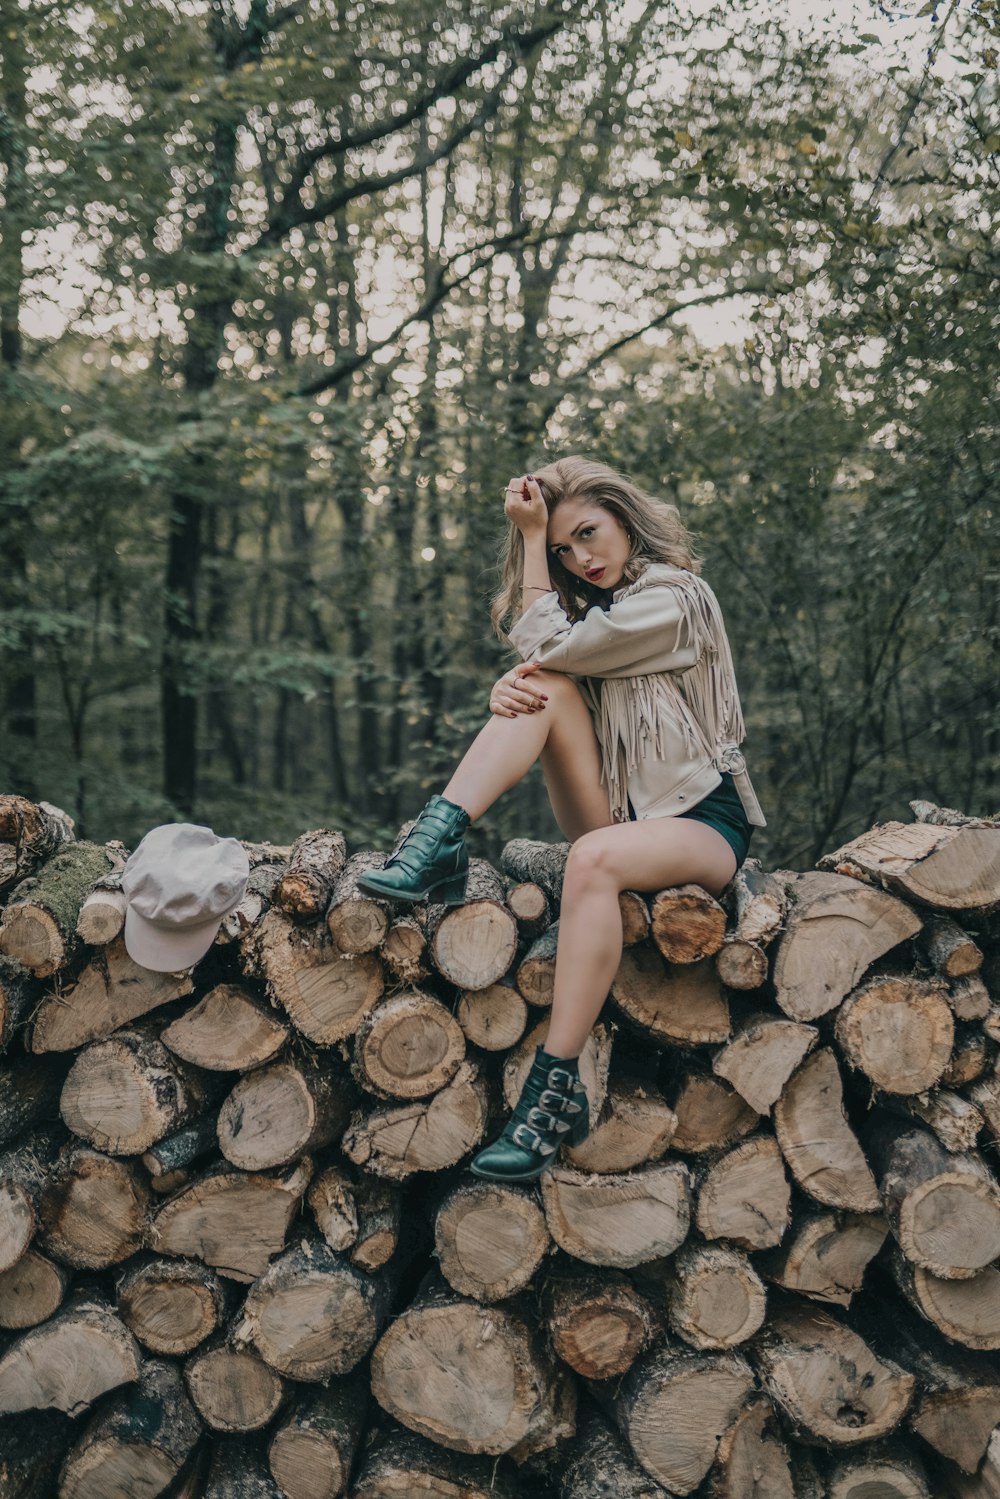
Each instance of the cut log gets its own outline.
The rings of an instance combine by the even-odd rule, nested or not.
[[[90,1044],[75,1060],[62,1089],[60,1109],[66,1127],[98,1149],[110,1154],[139,1155],[157,1141],[191,1121],[205,1110],[209,1101],[208,1075],[198,1072],[169,1052],[148,1025],[120,1031],[106,1040]]]
[[[905,1095],[920,1094],[938,1083],[950,1060],[954,1038],[954,1020],[940,984],[896,976],[868,980],[844,999],[837,1014],[835,1030],[837,1040],[848,1061],[884,1092]]]
[[[21,1330],[36,1326],[45,1321],[56,1312],[61,1304],[69,1282],[69,1272],[62,1266],[50,1260],[31,1247],[11,1269],[0,1275],[0,1329]]]
[[[393,1423],[389,1423],[367,1450],[351,1493],[352,1499],[521,1499],[523,1492],[519,1477],[511,1477],[503,1466],[503,1461],[452,1452]],[[317,1489],[317,1499],[326,1499],[326,1491]]]
[[[994,906],[1000,901],[1000,826],[966,824],[957,826],[935,824],[890,822],[872,829],[819,861],[821,866],[859,879],[871,881],[918,903],[942,911],[962,911]]]
[[[357,1240],[359,1228],[355,1182],[341,1169],[332,1165],[316,1175],[309,1188],[307,1199],[319,1229],[330,1248],[336,1251],[343,1251],[351,1247]]]
[[[210,1111],[181,1130],[164,1137],[142,1155],[142,1163],[155,1180],[175,1176],[200,1157],[217,1149],[217,1116]]]
[[[83,902],[77,922],[76,935],[88,946],[107,946],[122,935],[127,907],[127,897],[121,889],[118,874],[114,873],[102,878]]]
[[[369,1352],[387,1318],[395,1279],[384,1272],[373,1276],[358,1271],[318,1238],[304,1238],[272,1262],[249,1290],[233,1339],[238,1347],[252,1343],[269,1367],[300,1382],[317,1382],[349,1372]]]
[[[944,1280],[909,1262],[897,1246],[889,1261],[896,1282],[911,1305],[950,1339],[976,1351],[1000,1350],[1000,1269],[990,1266],[966,1280]]]
[[[0,1145],[5,1145],[29,1129],[53,1122],[58,1118],[58,1105],[65,1068],[48,1060],[39,1060],[18,1056],[6,1065],[0,1063]]]
[[[437,1171],[456,1164],[482,1141],[487,1123],[489,1104],[487,1085],[474,1064],[466,1060],[446,1087],[429,1099],[395,1106],[384,1105],[365,1115],[355,1114],[343,1137],[342,1148],[348,1159],[376,1175],[401,1180],[419,1171]]]
[[[279,1423],[270,1441],[268,1456],[271,1473],[286,1499],[334,1499],[346,1492],[355,1453],[361,1440],[368,1398],[367,1384],[362,1378],[335,1381],[301,1393]]]
[[[605,1272],[599,1276],[589,1273],[565,1273],[548,1280],[545,1287],[546,1319],[553,1346],[558,1356],[578,1374],[589,1379],[604,1380],[624,1374],[661,1331],[662,1320],[646,1296],[642,1295],[623,1273]]]
[[[652,945],[644,943],[624,950],[611,990],[611,995],[619,1009],[644,1034],[654,1042],[685,1046],[724,1042],[730,1035],[729,1009],[721,990],[717,973],[711,959],[685,966],[670,967]]]
[[[789,1241],[760,1259],[759,1268],[766,1279],[788,1290],[821,1302],[847,1307],[862,1285],[866,1268],[885,1242],[890,1230],[881,1213],[824,1212],[813,1209],[797,1217]]]
[[[227,1160],[244,1170],[257,1171],[286,1165],[340,1137],[347,1121],[353,1095],[342,1070],[309,1056],[274,1062],[241,1077],[221,1106],[218,1119],[219,1148]]]
[[[651,931],[650,909],[646,898],[641,892],[626,890],[619,892],[619,910],[622,922],[622,939],[624,947],[632,946],[648,939]]]
[[[968,1279],[1000,1256],[1000,1187],[977,1155],[947,1152],[931,1132],[892,1121],[872,1128],[868,1141],[869,1156],[879,1174],[881,1197],[889,1226],[907,1258],[942,1279]]]
[[[598,1024],[591,1030],[579,1058],[579,1077],[586,1093],[591,1117],[597,1119],[600,1115],[606,1095],[611,1055],[611,1034],[605,1026]],[[505,1104],[512,1110],[517,1103],[535,1057],[536,1048],[544,1043],[550,1023],[547,1018],[539,1022],[525,1037],[518,1047],[505,1058],[503,1073],[503,1089]]]
[[[122,1319],[142,1345],[154,1353],[175,1356],[189,1353],[219,1329],[225,1315],[225,1295],[219,1278],[207,1267],[195,1261],[173,1261],[161,1258],[146,1258],[126,1268],[117,1284],[117,1304]]]
[[[634,1172],[596,1176],[559,1166],[549,1169],[540,1180],[548,1229],[556,1243],[574,1257],[589,1264],[628,1268],[672,1254],[687,1237],[691,1212],[690,1180],[686,1167],[677,1162],[648,1166]]]
[[[379,853],[361,852],[350,857],[334,885],[326,915],[326,922],[335,950],[343,954],[360,954],[374,951],[384,942],[390,927],[390,902],[372,896],[359,889],[357,881],[360,875],[385,867],[385,856]]]
[[[252,934],[270,907],[274,887],[285,871],[286,861],[254,863],[251,857],[251,869],[244,894],[236,908],[223,918],[214,944],[223,947],[233,944],[243,944],[252,941]],[[244,848],[251,854],[253,846],[244,844]]]
[[[599,1173],[622,1172],[661,1159],[670,1143],[677,1126],[677,1117],[654,1084],[623,1076],[610,1081],[603,1109],[592,1125],[590,1133],[580,1145],[563,1147],[566,1161],[577,1169]]]
[[[974,1150],[979,1132],[985,1123],[983,1114],[975,1105],[959,1094],[940,1088],[925,1098],[907,1099],[907,1110],[916,1118],[930,1127],[947,1150],[960,1152]]]
[[[79,1268],[101,1269],[124,1261],[142,1246],[150,1195],[145,1176],[135,1163],[114,1159],[73,1141],[65,1148],[47,1174],[39,1203],[46,1250],[63,1263]]]
[[[25,1333],[10,1346],[0,1361],[0,1413],[5,1414],[32,1409],[54,1408],[75,1417],[107,1391],[139,1379],[140,1353],[133,1337],[106,1303],[83,1294],[74,1298],[45,1323]]]
[[[48,859],[37,874],[24,880],[12,890],[0,922],[0,952],[20,963],[38,978],[46,978],[66,968],[77,947],[76,927],[82,903],[97,879],[112,868],[112,861],[103,847],[87,842],[66,843]]]
[[[953,980],[948,985],[947,998],[956,1018],[960,1020],[984,1020],[989,1016],[992,1003],[989,990],[979,974],[971,974],[965,977]]]
[[[383,971],[378,955],[343,956],[336,953],[324,923],[301,928],[274,908],[265,915],[244,946],[244,959],[248,972],[264,977],[270,997],[283,1008],[298,1031],[316,1044],[329,1046],[352,1035],[366,1012],[376,1004],[383,991]]]
[[[956,922],[946,917],[938,917],[928,922],[923,934],[923,942],[929,958],[936,971],[946,978],[958,978],[979,972],[983,962],[983,953],[974,940]]]
[[[789,1224],[791,1193],[777,1141],[768,1135],[758,1135],[742,1143],[712,1164],[703,1177],[698,1195],[696,1222],[699,1231],[706,1240],[726,1239],[746,1250],[768,1248],[779,1243]]]
[[[192,992],[193,982],[190,973],[180,976],[148,970],[135,963],[125,950],[124,940],[116,940],[95,955],[74,984],[44,998],[35,1015],[31,1033],[32,1050],[37,1053],[73,1051],[91,1041],[105,1039],[120,1028],[155,1009]]]
[[[927,1474],[918,1454],[908,1445],[896,1441],[875,1444],[870,1451],[834,1462],[827,1479],[827,1493],[830,1499],[870,1499],[875,1494],[881,1499],[934,1499],[934,1494],[928,1484]]]
[[[384,962],[394,977],[401,983],[408,986],[417,986],[430,974],[430,968],[426,958],[426,940],[424,930],[417,915],[407,915],[395,919],[390,926],[381,949]]]
[[[288,1227],[307,1188],[313,1167],[308,1159],[283,1172],[266,1175],[227,1170],[224,1165],[217,1166],[166,1201],[153,1218],[148,1231],[148,1247],[158,1252],[200,1259],[228,1278],[247,1283],[262,1273],[271,1257],[283,1248]]]
[[[977,1474],[965,1475],[951,1463],[936,1464],[936,1477],[939,1484],[933,1499],[1000,1499],[1000,1434],[995,1433],[991,1439],[986,1456]]]
[[[905,902],[839,874],[808,873],[798,876],[790,886],[792,898],[786,929],[777,949],[774,970],[775,997],[781,1009],[794,1020],[811,1021],[835,1008],[857,983],[875,960],[920,930],[922,920]]]
[[[437,1092],[453,1079],[465,1056],[465,1035],[458,1021],[442,1003],[431,995],[415,990],[408,990],[381,1001],[361,1022],[354,1041],[353,1076],[364,1089],[383,1099],[404,1099],[425,1098]]]
[[[733,935],[727,935],[721,947],[715,956],[715,966],[721,984],[729,989],[744,991],[755,990],[762,986],[767,978],[769,964],[767,951],[757,943],[747,942]]]
[[[66,813],[46,802],[35,803],[21,796],[4,795],[0,797],[0,892],[33,874],[37,867],[62,845],[75,839],[74,822]]]
[[[219,984],[212,989],[196,1005],[166,1027],[159,1038],[177,1056],[190,1063],[209,1070],[244,1071],[260,1066],[274,1058],[286,1044],[290,1029],[280,1022],[268,1008],[237,984]]]
[[[763,871],[758,860],[748,858],[739,869],[727,889],[733,920],[733,936],[739,940],[766,948],[780,932],[787,910],[789,897],[785,884],[776,875]]]
[[[337,831],[322,829],[308,832],[297,838],[292,846],[285,871],[272,890],[272,903],[280,911],[299,922],[317,921],[325,914],[336,882],[344,868],[347,856],[344,835]]]
[[[517,948],[517,922],[505,902],[502,878],[483,859],[472,858],[470,865],[465,903],[458,906],[430,906],[427,920],[428,953],[435,969],[444,979],[462,989],[481,989],[497,982],[511,967]]]
[[[509,980],[502,980],[482,990],[465,992],[460,995],[456,1010],[456,1017],[468,1041],[486,1051],[505,1051],[516,1045],[524,1034],[528,1021],[528,1006]]]
[[[284,1399],[285,1384],[281,1377],[251,1350],[231,1347],[223,1335],[218,1335],[191,1355],[184,1367],[184,1377],[190,1397],[204,1423],[214,1431],[230,1433],[256,1431],[268,1425]]]
[[[371,1362],[371,1390],[378,1403],[404,1425],[442,1446],[461,1452],[526,1456],[573,1433],[572,1386],[544,1352],[521,1308],[514,1301],[498,1307],[461,1299],[444,1287],[430,1286],[392,1322],[375,1347]]]
[[[790,1300],[773,1304],[768,1322],[760,1335],[755,1356],[768,1392],[797,1428],[809,1433],[809,1439],[833,1448],[855,1446],[885,1435],[897,1426],[911,1403],[916,1380],[890,1361],[879,1359],[856,1332],[813,1304]]]
[[[710,1480],[707,1499],[807,1499],[806,1491],[796,1484],[787,1449],[771,1402],[764,1396],[756,1395],[741,1409],[734,1422],[721,1437],[714,1474]]]
[[[516,882],[510,879],[505,883],[507,903],[515,917],[521,935],[530,940],[541,934],[552,922],[552,910],[547,895],[540,885],[533,881]]]
[[[673,1150],[687,1153],[700,1154],[720,1150],[746,1135],[758,1125],[760,1116],[725,1080],[692,1068],[682,1075],[666,1093],[677,1115],[677,1125],[671,1144]]]
[[[199,1490],[199,1499],[285,1499],[270,1473],[263,1453],[244,1439],[230,1437],[213,1442],[209,1470],[203,1494]]]
[[[7,1499],[46,1499],[56,1493],[57,1474],[67,1447],[75,1435],[75,1427],[68,1417],[52,1412],[31,1412],[0,1418],[0,1493]]]
[[[993,1056],[994,1048],[979,1026],[963,1025],[958,1028],[952,1053],[947,1066],[942,1074],[941,1081],[946,1088],[961,1088],[984,1077]]]
[[[390,1261],[400,1242],[402,1230],[402,1203],[399,1189],[394,1182],[381,1180],[362,1174],[355,1196],[358,1225],[358,1233],[350,1254],[351,1263],[369,1274],[379,1269]]]
[[[700,1350],[733,1348],[751,1338],[763,1323],[766,1306],[765,1288],[746,1254],[732,1246],[686,1244],[676,1254],[664,1284],[669,1325],[686,1343]]]
[[[921,799],[909,801],[909,805],[916,821],[941,826],[951,826],[960,827],[964,826],[985,827],[998,825],[998,820],[996,816],[979,818],[968,815],[958,810],[946,807]]]
[[[0,1273],[10,1270],[27,1250],[39,1225],[39,1211],[42,1193],[63,1136],[61,1130],[41,1127],[12,1149],[0,1154]]]
[[[592,1407],[581,1416],[576,1439],[569,1451],[561,1472],[559,1492],[562,1499],[671,1499],[666,1491],[640,1468],[614,1428]]]
[[[534,1193],[519,1186],[484,1182],[463,1183],[448,1193],[438,1209],[435,1222],[435,1245],[441,1273],[456,1292],[485,1302],[508,1298],[529,1283],[551,1246],[543,1212]]]
[[[33,1013],[37,1005],[40,985],[27,968],[11,959],[0,954],[0,1052],[7,1050],[14,1037]]]
[[[637,1362],[623,1380],[614,1399],[615,1417],[634,1455],[643,1468],[672,1494],[687,1495],[699,1486],[716,1459],[720,1438],[736,1421],[754,1386],[753,1374],[747,1364],[736,1355],[694,1353],[667,1337],[653,1351]]]
[[[531,945],[514,972],[517,990],[526,1002],[537,1007],[550,1007],[553,999],[559,924],[556,920]]]
[[[730,1042],[713,1057],[712,1066],[714,1073],[728,1082],[759,1115],[769,1113],[791,1075],[816,1044],[819,1034],[816,1027],[757,1011],[744,1019]]]
[[[138,1384],[118,1391],[87,1426],[66,1459],[61,1473],[59,1499],[136,1499],[136,1495],[153,1496],[161,1494],[184,1467],[201,1434],[202,1426],[185,1392],[179,1372],[170,1365],[149,1360],[143,1365]]]
[[[501,852],[500,867],[506,875],[517,881],[533,881],[540,885],[557,908],[561,902],[565,866],[570,846],[568,842],[556,843],[525,839],[514,839],[505,844]]]
[[[703,888],[694,883],[662,890],[655,895],[651,903],[651,936],[667,963],[686,965],[711,957],[721,949],[726,929],[726,914],[722,906]]]
[[[834,1053],[824,1046],[805,1060],[791,1077],[774,1108],[774,1128],[786,1162],[801,1187],[817,1201],[825,1205],[863,1213],[877,1211],[881,1205],[877,1186],[865,1156],[844,1114],[841,1078]]]

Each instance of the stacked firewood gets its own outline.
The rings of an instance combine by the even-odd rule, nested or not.
[[[719,902],[695,886],[620,897],[625,951],[606,1007],[580,1062],[595,1127],[532,1187],[482,1183],[466,1170],[471,1153],[497,1133],[547,1028],[567,846],[514,840],[496,868],[475,858],[464,905],[407,910],[363,895],[356,880],[385,855],[349,852],[339,832],[311,831],[289,848],[251,844],[248,892],[195,970],[161,975],[136,966],[123,945],[122,845],[80,842],[64,813],[9,795],[0,811],[0,1499],[270,1499],[403,1499],[407,1496],[764,1499],[996,1499],[1000,1488],[1000,1115],[1000,825],[914,802],[915,822],[880,825],[801,874],[746,865]]]

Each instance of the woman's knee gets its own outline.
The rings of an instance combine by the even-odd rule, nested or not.
[[[584,834],[571,844],[564,873],[564,896],[568,888],[577,893],[585,888],[615,884],[618,878],[617,855],[612,840],[606,836],[607,829],[600,828]]]

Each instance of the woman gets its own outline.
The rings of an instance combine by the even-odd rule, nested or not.
[[[490,1180],[531,1181],[553,1161],[562,1142],[580,1143],[589,1128],[587,1100],[578,1075],[578,1058],[611,986],[623,951],[618,895],[624,889],[651,891],[693,882],[718,895],[745,858],[752,827],[765,825],[738,747],[745,733],[725,628],[712,590],[702,581],[675,506],[655,500],[603,464],[572,456],[510,483],[504,496],[508,528],[502,583],[491,608],[495,632],[508,612],[515,617],[508,637],[523,661],[493,685],[490,717],[440,796],[434,796],[386,867],[358,881],[370,893],[405,900],[462,901],[469,867],[463,832],[539,758],[556,821],[571,845],[565,870],[550,1025],[512,1116],[500,1138],[473,1159],[471,1171]]]

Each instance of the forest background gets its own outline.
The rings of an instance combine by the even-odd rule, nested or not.
[[[749,724],[748,757],[770,823],[754,852],[796,867],[919,796],[984,814],[999,804],[997,475],[1000,470],[1000,13],[994,0],[921,5],[602,0],[507,4],[448,0],[0,0],[0,788],[61,804],[87,837],[135,842],[154,823],[188,817],[244,838],[286,841],[311,826],[343,827],[354,845],[380,844],[440,786],[487,714],[489,686],[513,659],[488,629],[507,479],[568,451],[600,457],[683,509],[726,614]],[[509,836],[558,837],[537,768],[472,834],[488,856]]]

